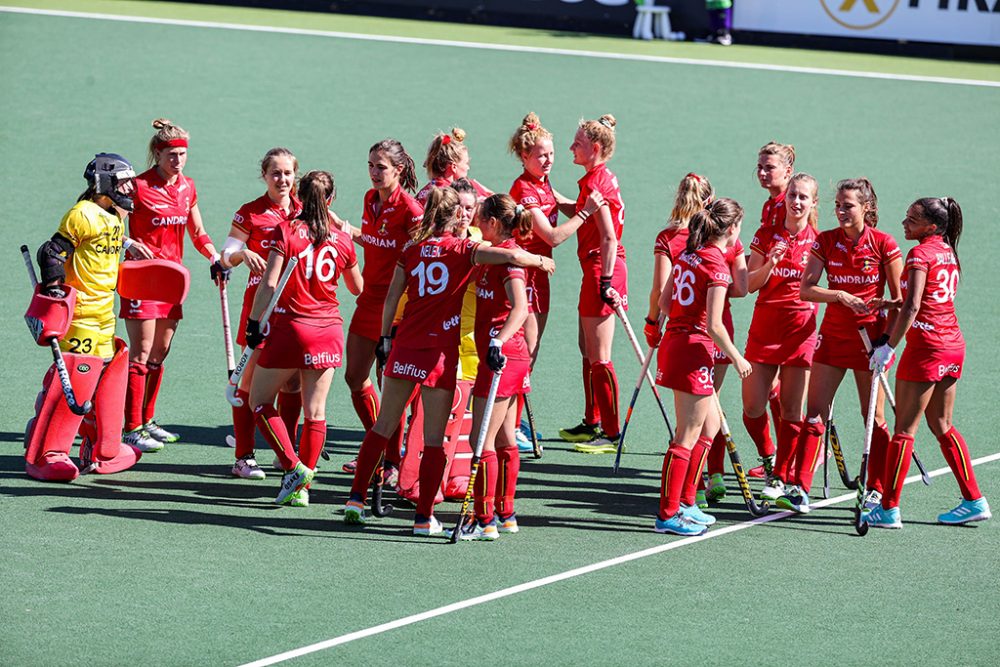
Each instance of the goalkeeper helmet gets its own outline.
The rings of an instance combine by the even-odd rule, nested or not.
[[[97,194],[108,196],[118,207],[126,211],[133,211],[133,202],[130,191],[127,195],[119,190],[121,185],[135,179],[136,173],[128,160],[118,154],[110,153],[99,153],[86,167],[84,177]]]

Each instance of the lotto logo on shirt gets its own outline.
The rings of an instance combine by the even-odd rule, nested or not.
[[[460,325],[460,315],[457,315],[445,321],[442,325],[444,330],[447,331],[455,327]]]

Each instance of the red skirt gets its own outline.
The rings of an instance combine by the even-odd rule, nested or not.
[[[583,273],[578,309],[579,315],[583,317],[604,317],[614,314],[614,309],[602,301],[600,297],[600,279],[602,271],[600,257],[596,255],[580,263]],[[624,310],[628,311],[627,276],[627,267],[622,257],[617,257],[612,278],[612,287],[621,295]]]
[[[911,382],[937,382],[946,377],[960,379],[964,362],[965,350],[964,346],[960,348],[942,349],[906,345],[896,370],[896,379]]]
[[[183,319],[182,305],[158,301],[121,299],[120,319],[130,320],[147,320],[164,319],[179,320]]]
[[[266,340],[257,363],[262,368],[326,369],[341,367],[344,345],[343,327],[341,318],[319,320],[296,317],[285,314],[273,314],[269,321]]]
[[[708,336],[678,333],[663,337],[657,351],[657,364],[656,383],[661,386],[695,395],[711,395],[714,390],[714,363],[713,356],[716,347]]]
[[[789,309],[763,306],[757,306],[754,311],[747,342],[745,356],[748,361],[775,366],[811,367],[816,349],[817,334],[815,309]]]
[[[517,395],[530,393],[530,359],[521,359],[508,357],[502,373],[497,393],[497,398],[504,398]],[[476,380],[472,390],[473,397],[487,398],[492,380],[493,373],[484,361],[480,361],[477,370]]]
[[[444,348],[408,348],[396,343],[392,348],[384,370],[384,376],[410,381],[428,387],[452,391],[456,388],[459,351],[457,345]]]

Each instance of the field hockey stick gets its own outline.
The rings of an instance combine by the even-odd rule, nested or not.
[[[60,382],[61,388],[70,410],[77,415],[85,415],[90,412],[93,406],[91,401],[86,401],[81,405],[77,402],[66,365],[57,338],[53,337],[48,341]],[[32,288],[36,288],[38,284],[38,279],[36,275],[30,252],[26,245],[22,245],[20,249],[28,273]]]
[[[862,518],[862,514],[868,471],[868,467],[871,443],[875,424],[875,413],[881,373],[873,372],[868,407],[862,463],[858,481],[857,500],[854,515],[855,529],[858,535],[863,536],[867,534],[869,526]]]
[[[849,490],[857,490],[857,480],[851,477],[848,471],[839,436],[834,419],[833,405],[832,402],[826,426],[826,431],[829,435],[829,443],[834,455],[834,459],[843,485]]]
[[[717,392],[713,391],[713,398],[720,417],[721,429],[737,481],[747,508],[750,514],[755,517],[763,516],[769,512],[770,507],[768,501],[763,501],[758,505],[753,496],[744,468],[742,464]]]
[[[487,436],[502,372],[502,370],[494,373],[491,383],[471,462],[471,467],[467,490],[457,522],[451,533],[450,542],[454,545],[459,539],[460,533],[467,517],[474,494],[474,488],[485,442]]]
[[[533,413],[528,395],[524,393],[524,406],[530,432],[530,436],[533,449],[533,458],[540,459],[543,455],[543,446],[539,441],[534,426]]]
[[[885,373],[878,373],[881,385],[894,414],[896,413],[896,404],[893,393]],[[930,485],[932,480],[914,448],[912,451],[912,458],[919,470],[921,475],[922,481],[925,485]],[[864,327],[859,327],[859,333],[864,343],[866,351],[870,356],[873,351],[872,344],[869,335]]]
[[[823,450],[823,495],[824,499],[829,499],[829,469],[830,447],[830,435],[829,424],[832,417],[832,404],[831,402],[830,417],[827,421],[827,427],[824,431]]]
[[[229,306],[227,292],[228,280],[220,280],[219,285],[219,291],[221,306],[222,322],[227,368],[227,377],[232,377],[235,367],[234,349],[231,336],[231,326]]]
[[[647,353],[631,397],[630,401],[622,427],[612,471],[614,475],[618,473],[626,435],[638,396],[643,385],[644,377],[648,369],[656,349],[651,347]]]
[[[623,306],[620,303],[615,306],[615,313],[623,324],[627,336],[640,363],[644,363],[644,356],[642,352],[641,347],[635,333],[625,313]],[[671,442],[674,438],[674,433],[668,415],[653,378],[649,371],[647,366],[646,370],[643,374],[651,389],[659,408],[667,428]]]
[[[394,505],[383,502],[385,462],[383,457],[382,467],[375,472],[377,473],[373,476],[371,509],[374,516],[380,518],[388,516],[394,509]]]
[[[235,395],[243,374],[254,350],[247,345],[229,380],[226,390],[226,396],[229,403],[235,407],[243,406],[243,400]],[[271,298],[260,319],[260,327],[263,331],[293,271],[299,260],[297,256],[290,258],[279,279]]]

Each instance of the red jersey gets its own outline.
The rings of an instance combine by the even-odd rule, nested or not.
[[[827,274],[829,289],[841,290],[867,301],[883,294],[886,277],[884,267],[902,256],[897,242],[891,235],[866,225],[861,235],[856,242],[851,240],[840,227],[820,233],[812,247],[811,254],[822,261]],[[856,329],[860,325],[875,322],[877,313],[861,316],[857,315],[849,308],[836,301],[827,305],[820,331]]]
[[[619,242],[617,255],[623,259],[625,258],[625,250],[621,242],[624,220],[624,206],[616,176],[607,167],[605,162],[590,171],[578,181],[580,190],[576,205],[576,213],[580,213],[584,208],[587,199],[592,191],[601,192],[609,208],[614,232]],[[577,232],[578,247],[577,254],[581,261],[593,256],[600,256],[600,235],[596,214],[589,217],[579,228]]]
[[[440,188],[448,187],[451,183],[442,177],[435,177],[420,190],[416,195],[416,199],[422,206],[426,204],[426,200],[430,193],[430,190],[435,187]],[[487,189],[474,179],[467,177],[466,178],[475,189],[478,197],[485,197],[491,194]]]
[[[129,232],[131,237],[147,246],[156,258],[178,262],[182,261],[185,234],[191,209],[197,204],[197,194],[193,180],[181,174],[172,186],[167,184],[154,167],[136,177],[136,192],[134,198],[134,209],[129,216]]]
[[[380,302],[384,302],[400,253],[422,220],[423,212],[421,205],[399,186],[385,203],[380,202],[377,189],[370,189],[365,195],[363,209],[360,242],[363,248],[364,264],[363,268],[364,290],[358,301]]]
[[[778,306],[798,310],[815,310],[815,304],[801,301],[799,294],[801,279],[812,247],[817,237],[818,233],[809,225],[793,236],[788,232],[783,223],[779,226],[773,226],[765,222],[756,232],[750,246],[750,250],[766,258],[771,249],[780,242],[787,244],[787,250],[779,262],[772,269],[767,281],[759,290],[756,304]]]
[[[293,197],[291,201],[290,213],[286,215],[283,209],[266,194],[243,205],[233,216],[232,225],[249,236],[246,241],[246,249],[259,255],[266,261],[270,250],[273,246],[273,231],[281,222],[285,222],[295,218],[301,210],[301,203]],[[247,290],[256,289],[260,282],[262,276],[251,273],[248,277]]]
[[[479,267],[476,285],[476,313],[474,338],[480,359],[486,359],[490,339],[496,336],[505,323],[511,312],[512,304],[507,297],[506,286],[508,281],[517,278],[525,281],[525,272],[522,268],[507,264],[508,265],[484,265]],[[530,359],[521,327],[503,346],[503,354],[516,359]],[[519,247],[514,239],[507,239],[495,247],[513,249]]]
[[[654,243],[654,255],[661,255],[667,257],[673,265],[682,253],[686,251],[686,245],[689,234],[688,228],[681,229],[668,227],[660,232],[657,236]]]
[[[960,277],[959,266],[954,252],[942,236],[934,235],[923,238],[907,255],[904,269],[926,272],[926,282],[916,318],[906,335],[907,346],[915,346],[948,349],[964,347],[964,341],[955,313],[954,302]]]
[[[540,180],[525,172],[515,180],[510,189],[510,195],[516,204],[522,205],[527,209],[539,209],[553,228],[557,226],[559,213],[557,201],[555,197],[549,179]],[[552,247],[543,239],[534,233],[523,237],[517,237],[518,245],[530,252],[552,258]]]
[[[299,261],[283,291],[275,311],[308,319],[341,320],[336,293],[339,278],[343,271],[357,264],[353,242],[347,233],[332,227],[327,239],[314,246],[310,239],[307,225],[301,219],[279,223],[272,235],[273,251],[287,258],[298,257]]]
[[[786,209],[785,202],[786,192],[783,192],[774,197],[769,197],[762,207],[761,222],[761,227],[781,227],[785,224]]]
[[[460,239],[451,234],[432,238],[418,243],[411,242],[406,245],[397,263],[405,272],[407,300],[397,332],[397,338],[406,348],[458,348],[461,335],[461,312],[467,284],[475,268],[473,260],[480,243],[469,239]]]
[[[731,271],[724,251],[715,245],[699,247],[694,253],[683,252],[673,267],[673,286],[671,306],[666,330],[667,334],[700,334],[708,338],[707,321],[707,294],[709,287],[722,286],[728,288],[732,281]]]

